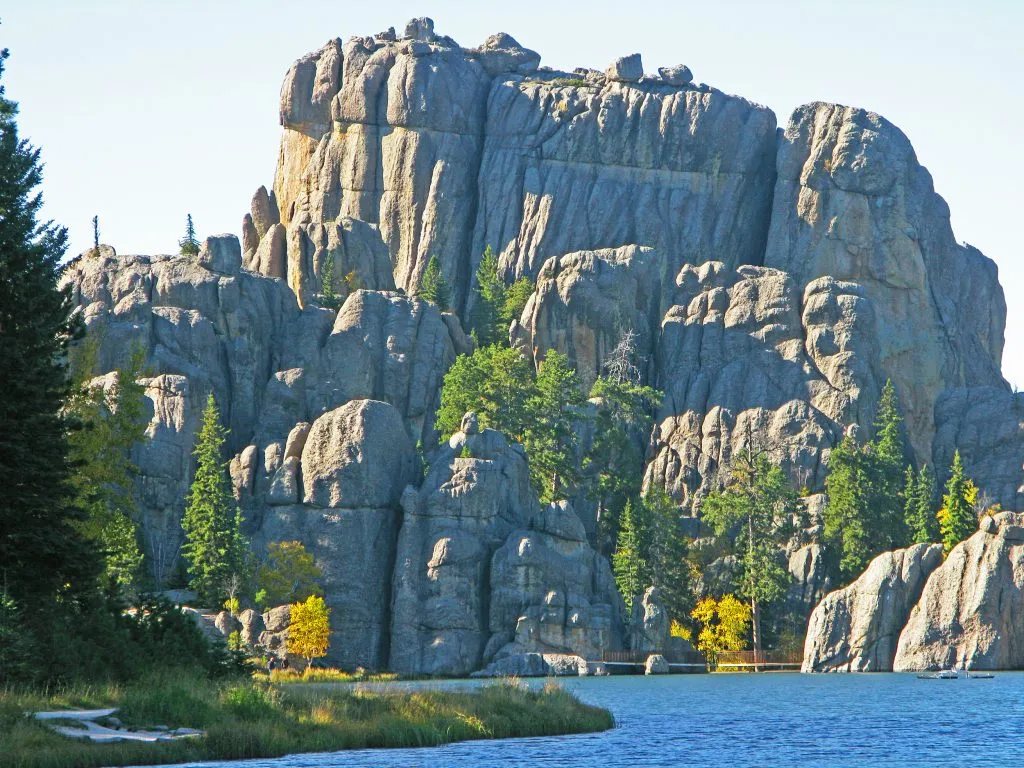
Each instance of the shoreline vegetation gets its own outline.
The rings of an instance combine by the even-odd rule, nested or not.
[[[536,690],[509,679],[467,690],[371,691],[354,686],[301,686],[242,679],[214,682],[200,676],[164,674],[127,685],[78,685],[44,694],[37,691],[0,690],[0,766],[15,768],[52,768],[168,764],[192,761],[280,757],[287,754],[373,748],[406,748],[436,746],[460,741],[576,734],[608,730],[616,725],[610,711],[581,703],[575,696],[551,682]],[[43,709],[117,707],[117,718],[130,728],[161,726],[202,729],[205,737],[153,743],[95,743],[63,737],[24,713]]]

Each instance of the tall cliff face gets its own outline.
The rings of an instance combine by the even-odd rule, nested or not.
[[[450,445],[438,447],[433,422],[444,372],[473,345],[462,324],[473,302],[473,273],[486,246],[494,248],[506,279],[528,275],[537,287],[511,332],[512,342],[537,361],[551,348],[566,352],[589,383],[624,333],[635,332],[645,381],[666,392],[649,439],[644,481],[665,486],[687,512],[719,481],[721,468],[752,439],[812,491],[822,490],[828,453],[851,422],[869,427],[883,382],[892,377],[905,412],[915,461],[944,467],[957,447],[981,487],[1008,507],[1018,506],[1024,481],[1024,429],[1009,415],[1022,407],[998,374],[1006,311],[993,262],[952,240],[946,208],[903,134],[876,114],[818,103],[798,109],[781,135],[771,110],[692,81],[685,66],[644,75],[638,57],[623,58],[604,71],[541,69],[539,56],[503,33],[464,49],[420,18],[399,35],[334,39],[290,68],[281,91],[282,140],[273,187],[255,191],[240,235],[208,238],[198,258],[83,255],[64,274],[91,330],[103,329],[102,366],[113,369],[133,343],[148,351],[151,440],[138,447],[139,493],[151,567],[159,577],[173,572],[199,408],[212,391],[230,425],[231,474],[256,549],[276,540],[303,540],[322,566],[341,635],[335,663],[461,674],[517,652],[594,653],[622,642],[622,611],[603,560],[586,540],[596,526],[588,504],[543,509],[530,491],[521,450],[468,421]],[[413,297],[428,260],[436,255],[454,290],[453,313]],[[821,574],[798,568],[807,582],[793,594],[816,595]],[[328,272],[340,310],[322,300]],[[422,443],[430,471],[418,472],[415,444]]]
[[[931,455],[936,400],[947,387],[1003,385],[1000,372],[1006,308],[995,265],[975,249],[955,243],[945,202],[934,192],[930,174],[918,163],[908,138],[884,118],[864,110],[818,103],[796,109],[780,143],[771,227],[764,264],[788,271],[801,284],[822,276],[859,282],[876,309],[878,361],[900,395],[911,441],[918,456],[925,460]]]
[[[496,249],[508,274],[535,276],[547,258],[577,250],[637,244],[662,247],[682,264],[716,259],[732,265],[760,260],[767,232],[774,172],[776,122],[772,111],[710,88],[649,77],[626,83],[589,70],[566,73],[537,69],[540,58],[507,35],[494,35],[478,48],[465,49],[422,28],[411,39],[395,40],[388,35],[332,41],[294,64],[280,92],[283,132],[274,191],[281,222],[289,228],[348,216],[376,224],[391,254],[396,285],[408,290],[416,286],[430,257],[436,255],[455,288],[456,307],[469,300],[472,274],[486,245]]]

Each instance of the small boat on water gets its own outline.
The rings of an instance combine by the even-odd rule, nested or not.
[[[931,679],[946,680],[969,679],[993,679],[995,676],[991,673],[983,672],[971,673],[965,666],[962,670],[954,668],[946,670],[917,675],[917,679]]]

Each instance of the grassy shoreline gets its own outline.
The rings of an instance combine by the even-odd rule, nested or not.
[[[614,727],[614,719],[607,710],[586,705],[555,684],[532,690],[513,682],[499,682],[471,690],[372,691],[341,687],[325,690],[318,686],[278,685],[246,680],[217,683],[202,678],[164,677],[129,686],[98,686],[74,688],[46,694],[0,690],[0,765],[4,768],[60,768],[120,765],[164,764],[193,761],[276,757],[294,753],[369,748],[436,746],[453,742],[480,739],[562,735],[600,731]],[[23,716],[24,711],[67,708],[119,707],[118,717],[131,728],[161,725],[204,729],[205,738],[147,744],[94,744],[61,737],[39,722]]]

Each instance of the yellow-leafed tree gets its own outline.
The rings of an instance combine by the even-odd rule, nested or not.
[[[712,666],[717,665],[718,655],[723,651],[742,649],[745,645],[751,617],[751,608],[731,594],[727,594],[717,601],[712,597],[705,597],[698,602],[691,616],[702,625],[696,645]]]
[[[313,659],[325,656],[330,645],[330,630],[329,619],[331,611],[326,605],[322,597],[312,595],[303,602],[292,604],[290,618],[287,647],[289,653],[304,657],[308,665]]]

